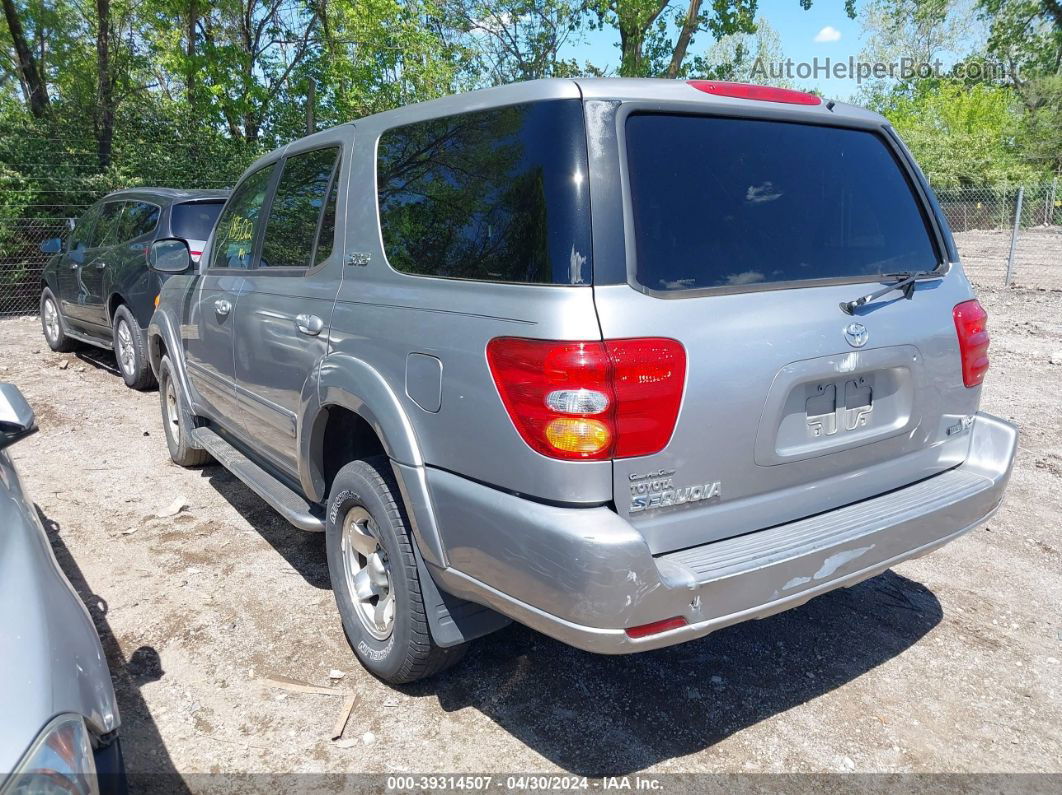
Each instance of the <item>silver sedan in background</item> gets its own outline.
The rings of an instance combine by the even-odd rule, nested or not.
[[[37,430],[33,412],[19,390],[11,384],[0,384],[0,671],[0,795],[47,792],[82,793],[121,792],[125,790],[124,764],[118,739],[119,714],[108,666],[99,638],[88,611],[60,567],[33,503],[24,493],[7,448]]]

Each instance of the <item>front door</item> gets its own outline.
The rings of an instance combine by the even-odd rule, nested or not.
[[[341,277],[340,259],[334,245],[340,149],[336,146],[289,155],[283,163],[282,172],[268,208],[260,254],[254,267],[247,275],[247,286],[236,308],[235,355],[236,382],[241,421],[255,450],[292,475],[297,474],[297,417],[303,393],[314,388],[316,365],[327,352],[328,324]]]
[[[57,298],[61,312],[67,321],[79,326],[78,301],[81,289],[81,270],[87,261],[92,244],[92,236],[100,215],[103,205],[95,205],[87,210],[77,222],[70,234],[66,248],[59,264],[57,278]]]
[[[93,244],[86,254],[85,260],[79,270],[80,279],[78,304],[75,311],[77,318],[97,333],[109,327],[106,308],[108,271],[115,266],[116,246],[120,238],[123,213],[126,202],[114,201],[103,204],[100,216],[93,233]]]
[[[233,331],[236,306],[246,287],[246,275],[252,262],[259,222],[275,164],[270,164],[249,175],[234,191],[220,216],[208,257],[201,265],[203,269],[191,298],[182,331],[188,375],[194,394],[195,411],[223,426],[238,427],[233,358]]]

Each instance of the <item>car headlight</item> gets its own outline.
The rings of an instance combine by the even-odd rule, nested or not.
[[[98,795],[98,785],[90,735],[81,716],[68,714],[59,716],[50,721],[34,741],[15,769],[0,787],[3,795]]]

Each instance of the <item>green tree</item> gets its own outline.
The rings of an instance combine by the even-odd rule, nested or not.
[[[707,32],[715,41],[734,33],[754,34],[758,0],[682,0],[681,5],[674,5],[671,0],[588,0],[597,28],[612,27],[619,32],[621,58],[619,72],[621,76],[640,77],[679,77],[685,73],[684,63],[696,36]],[[855,18],[855,0],[845,0],[844,6],[849,18]],[[811,8],[812,0],[797,0],[804,10]]]
[[[446,0],[443,8],[450,24],[464,35],[465,47],[474,55],[484,80],[495,85],[517,81],[578,74],[580,69],[576,61],[560,59],[560,50],[567,45],[577,43],[586,18],[585,5],[569,0]]]
[[[722,37],[710,47],[705,56],[693,58],[691,73],[720,80],[767,84],[782,87],[792,87],[789,80],[771,77],[769,66],[784,60],[779,34],[764,16],[755,20],[755,33],[732,33]]]
[[[14,52],[14,56],[11,60],[30,111],[38,118],[43,116],[48,109],[49,101],[47,78],[42,61],[31,48],[24,28],[20,12],[13,0],[3,0],[4,19]],[[44,46],[44,31],[40,28],[39,33],[42,50]]]
[[[922,84],[909,95],[896,95],[882,110],[913,152],[934,186],[952,187],[987,184],[1020,183],[1044,178],[1042,167],[1030,162],[1021,146],[1022,118],[1014,110],[1017,100],[1013,90],[1005,86],[976,85],[968,88],[959,81],[945,81],[938,85]]]

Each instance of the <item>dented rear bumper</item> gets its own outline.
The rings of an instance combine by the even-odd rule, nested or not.
[[[457,595],[489,606],[511,618],[575,647],[602,653],[624,653],[658,648],[692,639],[746,619],[761,618],[801,604],[822,593],[870,578],[905,560],[925,554],[979,525],[998,507],[1011,470],[1017,442],[1017,428],[997,418],[978,413],[971,429],[970,454],[962,465],[896,491],[795,522],[655,557],[635,528],[609,508],[564,508],[532,502],[438,470],[429,470],[427,479],[434,515],[448,565],[430,567],[441,587]],[[623,630],[677,616],[684,618],[687,625],[635,640]]]

